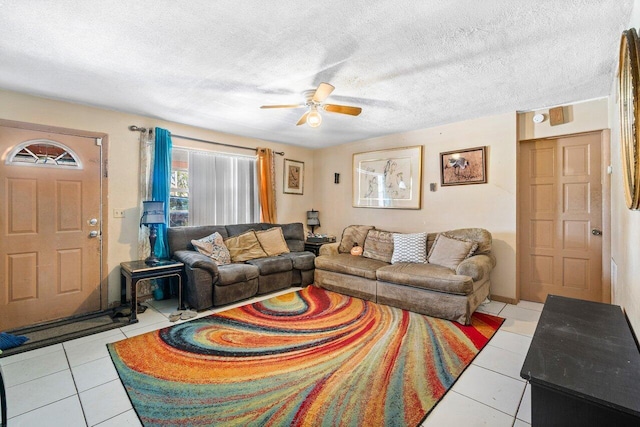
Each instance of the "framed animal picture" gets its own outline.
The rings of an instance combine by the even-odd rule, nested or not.
[[[486,146],[472,148],[440,153],[441,181],[441,186],[445,186],[487,183],[486,162]]]
[[[284,194],[295,194],[302,195],[304,186],[304,162],[294,160],[286,159],[284,161]]]

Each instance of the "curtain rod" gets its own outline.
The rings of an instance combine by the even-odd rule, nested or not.
[[[171,134],[172,137],[177,138],[194,141],[207,143],[234,148],[255,151],[257,151],[257,148],[253,148],[235,145],[213,141],[196,138],[181,135]],[[148,130],[143,127],[141,128],[134,125],[129,126],[129,130],[132,131],[146,132]],[[281,155],[283,156],[286,153],[282,152],[273,151],[274,154]],[[153,130],[149,129],[150,133]]]

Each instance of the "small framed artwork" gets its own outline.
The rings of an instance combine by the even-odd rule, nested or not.
[[[284,161],[284,188],[283,192],[287,194],[296,194],[303,195],[304,177],[304,162],[286,159]]]
[[[487,183],[486,164],[486,146],[472,148],[440,153],[441,182],[441,186],[446,186]]]
[[[413,146],[353,154],[353,178],[352,199],[354,207],[398,209],[421,209],[422,179],[422,146]]]

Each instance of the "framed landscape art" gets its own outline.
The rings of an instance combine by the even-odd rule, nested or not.
[[[302,195],[304,186],[304,162],[286,159],[284,161],[284,181],[283,192],[287,194],[297,194]]]
[[[486,169],[486,146],[472,148],[440,153],[441,186],[448,186],[470,184],[479,184],[487,182]]]
[[[421,209],[422,181],[422,146],[397,148],[353,154],[353,176],[352,199],[354,207],[406,209]]]

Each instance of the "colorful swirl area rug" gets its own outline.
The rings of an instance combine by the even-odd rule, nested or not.
[[[415,426],[420,423],[502,324],[503,319],[480,313],[474,314],[472,324],[468,326],[370,302],[310,286],[305,289],[190,321],[107,345],[110,354],[135,410],[144,426],[307,426],[406,426]]]

